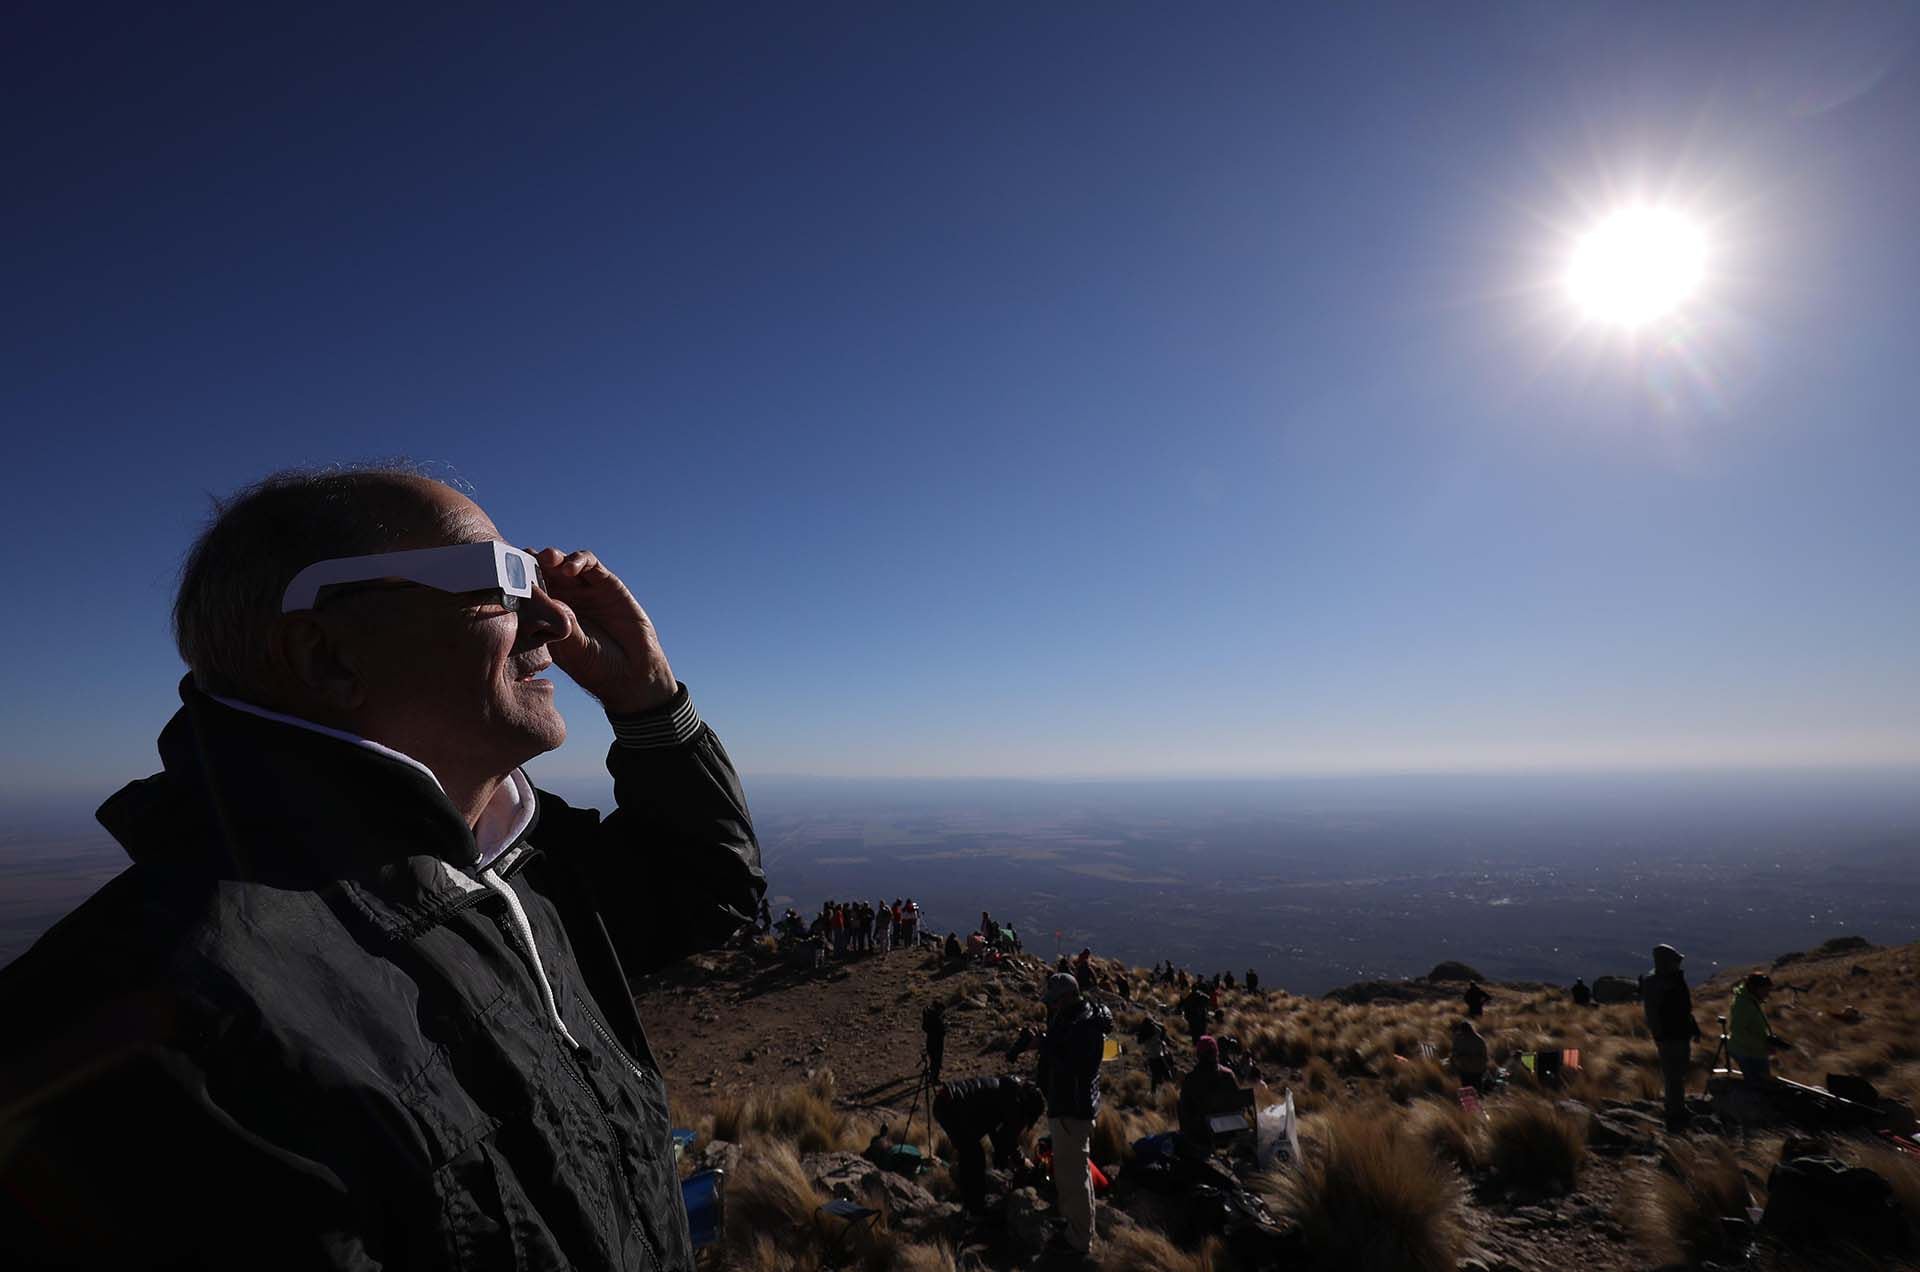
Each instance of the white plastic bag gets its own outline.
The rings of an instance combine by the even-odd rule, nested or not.
[[[1263,1170],[1277,1163],[1292,1166],[1301,1159],[1294,1099],[1290,1088],[1281,1102],[1261,1110],[1258,1114],[1256,1128],[1256,1161]]]

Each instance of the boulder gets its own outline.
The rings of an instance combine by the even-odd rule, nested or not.
[[[1486,978],[1471,966],[1459,961],[1447,960],[1436,965],[1428,974],[1426,979],[1431,982],[1485,982]]]
[[[944,1232],[959,1213],[959,1206],[939,1201],[917,1183],[894,1172],[884,1170],[859,1155],[842,1152],[805,1155],[802,1159],[803,1170],[816,1185],[837,1197],[882,1209],[891,1228],[914,1236]]]
[[[1038,1193],[1034,1188],[1027,1187],[1015,1190],[1007,1195],[1004,1210],[1005,1231],[1010,1249],[1017,1259],[1037,1254],[1046,1246],[1048,1234],[1046,1213],[1041,1210]]]
[[[1605,1005],[1637,1001],[1639,997],[1639,986],[1637,978],[1612,975],[1603,975],[1596,978],[1591,987],[1595,1003]]]
[[[1868,1168],[1851,1166],[1830,1157],[1800,1156],[1782,1161],[1769,1175],[1767,1204],[1760,1226],[1787,1245],[1827,1244],[1843,1234],[1849,1242],[1875,1251],[1903,1251],[1908,1243],[1907,1230],[1900,1208],[1884,1178]]]
[[[696,1165],[699,1170],[719,1169],[730,1178],[735,1174],[742,1151],[738,1144],[722,1140],[712,1140],[705,1145],[696,1153]]]
[[[1125,1211],[1112,1204],[1097,1204],[1095,1211],[1095,1228],[1097,1236],[1103,1240],[1109,1239],[1117,1232],[1135,1229],[1140,1226],[1135,1219]]]

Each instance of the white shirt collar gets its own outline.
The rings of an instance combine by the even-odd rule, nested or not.
[[[483,870],[491,865],[531,824],[537,805],[534,789],[522,770],[516,767],[496,788],[473,829],[478,855],[473,867]],[[230,708],[276,722],[293,726],[357,746],[416,769],[445,793],[436,775],[424,764],[410,756],[367,738],[232,698],[209,694],[210,699]]]

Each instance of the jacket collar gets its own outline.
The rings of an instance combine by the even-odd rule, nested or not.
[[[475,836],[425,766],[388,748],[244,704],[229,705],[198,691],[188,679],[180,685],[183,704],[158,739],[165,772],[129,784],[99,808],[98,818],[137,863],[169,865],[229,878],[311,888],[333,884],[382,933],[399,937],[428,928],[485,891],[469,874],[484,869]],[[538,795],[517,770],[502,815],[481,820],[501,869],[525,863],[524,842],[538,821]]]

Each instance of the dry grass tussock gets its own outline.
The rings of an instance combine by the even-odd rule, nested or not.
[[[1095,1120],[1091,1141],[1091,1154],[1094,1160],[1104,1168],[1132,1160],[1132,1145],[1142,1138],[1175,1128],[1176,1119],[1156,1109],[1131,1110],[1118,1107],[1112,1102],[1103,1102]]]
[[[1485,1164],[1488,1150],[1485,1120],[1470,1115],[1451,1098],[1417,1100],[1409,1110],[1406,1123],[1408,1132],[1425,1145],[1436,1158],[1463,1171],[1471,1171]]]
[[[1708,1261],[1738,1263],[1744,1255],[1736,1226],[1725,1221],[1746,1219],[1748,1205],[1760,1203],[1751,1194],[1748,1180],[1728,1145],[1711,1143],[1699,1147],[1675,1141],[1669,1145],[1660,1168],[1648,1171],[1631,1215],[1643,1245],[1655,1259],[1696,1267]]]
[[[1213,1272],[1224,1267],[1217,1242],[1210,1237],[1198,1252],[1184,1252],[1154,1230],[1144,1228],[1119,1230],[1101,1244],[1098,1257],[1100,1272]]]
[[[722,1096],[716,1100],[712,1117],[711,1138],[739,1142],[753,1135],[790,1142],[802,1153],[864,1149],[873,1131],[872,1123],[834,1107],[835,1080],[829,1068],[817,1071],[804,1085],[784,1087],[772,1092]]]
[[[1436,1062],[1426,1059],[1396,1059],[1386,1076],[1385,1086],[1388,1096],[1398,1103],[1406,1103],[1419,1096],[1451,1093],[1459,1084],[1458,1079],[1448,1073]]]
[[[1546,1099],[1535,1096],[1515,1096],[1493,1105],[1487,1130],[1487,1163],[1509,1184],[1538,1189],[1570,1189],[1578,1177],[1587,1155],[1587,1131],[1583,1119],[1562,1111]]]
[[[1457,1171],[1437,1160],[1426,1144],[1386,1114],[1349,1110],[1314,1120],[1314,1137],[1323,1141],[1321,1151],[1309,1151],[1301,1169],[1271,1173],[1262,1179],[1261,1188],[1276,1212],[1298,1223],[1315,1268],[1345,1272],[1453,1272],[1464,1245],[1461,1211],[1463,1188]]]
[[[720,1241],[719,1267],[730,1272],[818,1272],[823,1269],[840,1221],[820,1214],[817,1207],[827,1199],[808,1180],[792,1143],[755,1136],[744,1143],[741,1161],[728,1185],[724,1227]],[[836,1266],[848,1266],[868,1272],[956,1272],[952,1249],[943,1243],[919,1244],[889,1230],[882,1219],[840,1244],[845,1258]]]

